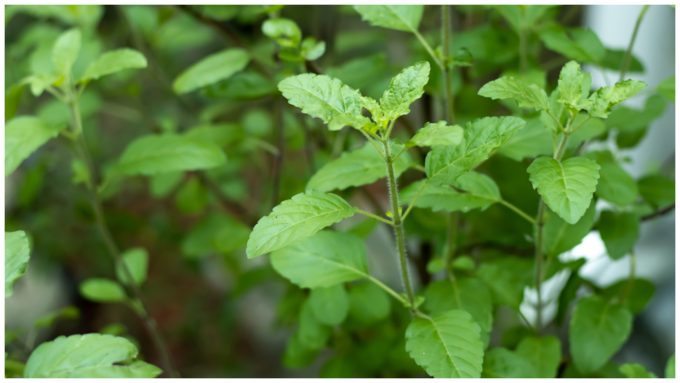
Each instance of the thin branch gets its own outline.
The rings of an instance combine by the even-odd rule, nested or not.
[[[513,211],[523,218],[525,219],[533,225],[536,225],[536,220],[531,217],[514,205],[503,199],[502,198],[499,202]]]
[[[417,194],[414,198],[404,214],[401,218],[402,221],[404,221],[413,207],[415,203],[421,194],[428,183],[426,182],[425,181],[423,185]]]
[[[644,5],[642,8],[635,25],[634,29],[633,34],[630,41],[629,46],[624,57],[619,81],[624,81],[624,78],[630,64],[632,54],[632,50],[641,22],[649,7],[649,5]]]
[[[359,213],[375,219],[390,225],[394,227],[394,223],[391,221],[385,219],[376,215],[359,209],[357,212]]]
[[[649,214],[642,216],[640,219],[641,222],[647,221],[666,214],[674,210],[675,208],[675,203],[673,203],[673,204]]]

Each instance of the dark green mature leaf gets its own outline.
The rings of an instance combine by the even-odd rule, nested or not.
[[[320,118],[324,123],[328,124],[330,130],[338,130],[348,125],[360,130],[365,124],[370,124],[370,120],[362,115],[362,109],[359,90],[354,90],[339,80],[323,75],[303,74],[286,78],[278,84],[278,88],[291,105],[301,108],[302,112],[314,117]]]
[[[606,119],[611,111],[610,108],[631,97],[646,87],[645,83],[641,81],[629,80],[618,82],[612,87],[603,87],[589,97],[588,100],[592,101],[592,105],[587,109],[589,114],[594,117],[604,118]]]
[[[480,327],[482,333],[488,333],[492,330],[493,315],[492,317],[493,309],[490,290],[484,282],[476,278],[461,278],[454,281],[444,280],[433,282],[428,285],[424,293],[425,301],[422,306],[430,315],[436,316],[455,309],[464,310],[471,314],[475,321]]]
[[[345,319],[349,311],[349,302],[348,295],[341,283],[326,287],[319,287],[312,289],[309,299],[309,304],[314,314],[318,321],[324,324],[333,326],[342,323]]]
[[[550,157],[538,157],[527,169],[533,186],[544,199],[547,205],[563,219],[570,224],[575,224],[585,212],[589,205],[598,182],[600,165],[596,162],[583,157],[573,157],[561,163]]]
[[[619,370],[628,378],[634,378],[638,379],[645,378],[658,378],[654,373],[650,372],[643,366],[639,364],[633,363],[628,363],[620,366]]]
[[[620,305],[607,301],[596,294],[582,299],[578,302],[572,314],[569,331],[570,349],[572,357],[579,371],[586,373],[594,372],[601,368],[623,344],[630,334],[632,323],[632,315],[627,309]]]
[[[533,365],[530,360],[519,354],[503,348],[495,348],[486,352],[484,356],[484,364],[481,378],[539,378],[537,366]]]
[[[670,101],[675,103],[675,76],[672,76],[663,81],[658,85],[657,90],[659,94],[660,94]]]
[[[291,336],[288,340],[283,356],[282,361],[283,365],[288,368],[295,369],[302,368],[307,366],[314,362],[318,353],[318,350],[307,347],[299,338],[298,336]]]
[[[292,20],[284,18],[267,19],[262,25],[262,30],[263,34],[277,41],[277,43],[283,47],[299,47],[302,34],[297,24]]]
[[[340,157],[333,161],[328,163],[323,167],[310,179],[307,185],[307,189],[314,189],[325,192],[337,189],[343,190],[349,187],[353,187],[369,184],[387,176],[385,161],[381,155],[371,143],[367,143],[362,147],[353,151],[343,153]],[[393,164],[395,177],[399,177],[413,162],[408,153],[403,153]],[[398,153],[403,149],[403,145],[392,144],[391,153]]]
[[[622,296],[622,294],[626,294],[622,304],[633,314],[641,313],[654,294],[655,288],[653,283],[644,279],[635,279],[632,284],[631,284],[629,279],[625,279],[612,284],[601,291],[602,297],[606,299],[614,299]]]
[[[503,144],[525,125],[525,121],[515,117],[487,117],[466,123],[464,136],[460,145],[454,147],[446,146],[437,146],[433,148],[426,158],[425,167],[428,178],[428,182],[437,185],[453,184],[457,178],[479,163],[487,159],[493,151]]]
[[[499,11],[503,16],[517,32],[527,30],[532,28],[537,20],[550,8],[556,5],[494,5],[493,7]]]
[[[449,126],[447,125],[446,121],[440,121],[437,123],[432,124],[427,122],[423,128],[419,129],[407,144],[411,143],[417,146],[423,147],[426,146],[455,146],[461,143],[463,136],[463,130],[459,125]]]
[[[351,316],[364,324],[369,325],[384,319],[389,315],[391,308],[390,298],[385,291],[375,284],[367,281],[351,286],[349,293],[349,300],[350,306],[349,311]]]
[[[36,150],[50,139],[58,135],[58,128],[49,125],[37,117],[29,116],[21,116],[8,121],[5,126],[5,177],[12,173],[18,166]]]
[[[598,229],[607,250],[609,257],[616,260],[621,258],[627,254],[633,247],[639,236],[639,223],[637,215],[630,213],[617,213],[610,211],[602,211],[598,224]]]
[[[135,284],[140,285],[146,280],[148,267],[149,257],[146,249],[139,247],[137,248],[133,248],[126,251],[121,255],[124,262],[132,275],[133,280]],[[119,281],[126,285],[130,282],[129,281],[126,273],[121,265],[116,265],[116,275]]]
[[[602,162],[600,172],[600,179],[597,184],[596,193],[599,197],[620,206],[626,206],[632,204],[636,200],[638,193],[638,189],[636,181],[622,168],[616,162]]]
[[[184,94],[229,78],[238,72],[242,71],[248,64],[250,60],[250,56],[245,50],[238,48],[230,48],[206,57],[183,72],[177,77],[173,83],[173,90],[178,94]]]
[[[405,68],[396,76],[392,80],[388,89],[384,92],[383,96],[380,100],[380,106],[385,115],[385,119],[393,120],[400,116],[405,115],[410,113],[409,105],[416,100],[421,97],[424,92],[424,86],[429,82],[430,64],[426,61],[421,61],[412,66]]]
[[[251,229],[229,216],[216,213],[209,214],[195,226],[188,233],[183,239],[181,245],[181,249],[184,256],[190,258],[198,258],[208,254],[217,252],[228,253],[246,246]]]
[[[623,106],[618,107],[612,111],[606,121],[607,128],[617,128],[620,133],[630,133],[638,131],[648,126],[653,121],[663,115],[666,107],[666,101],[661,95],[653,95],[648,97],[643,110],[634,109]]]
[[[626,54],[626,50],[622,50],[606,49],[605,57],[602,62],[603,68],[610,69],[619,72],[621,69],[623,63],[624,57]],[[633,54],[631,54],[631,59],[630,64],[628,68],[628,73],[641,73],[645,71],[645,69],[640,59]]]
[[[572,149],[577,148],[582,142],[590,140],[600,135],[606,131],[606,125],[601,119],[588,118],[585,113],[579,113],[576,117],[572,125],[573,128],[579,128],[571,134],[567,143],[567,148]]]
[[[481,374],[484,351],[482,342],[480,338],[480,328],[471,315],[464,310],[451,310],[431,319],[417,318],[409,325],[406,331],[406,350],[417,363],[426,370],[428,374],[436,378],[479,378]]]
[[[184,134],[184,137],[199,139],[223,148],[243,138],[244,134],[242,127],[238,124],[222,123],[224,124],[206,125],[201,125],[193,127]]]
[[[24,377],[29,378],[154,378],[163,371],[157,367],[142,361],[131,361],[138,356],[138,349],[127,339],[110,335],[92,334],[85,335],[74,335],[67,337],[61,336],[52,341],[41,344],[31,355],[27,362]]]
[[[498,187],[490,177],[480,173],[471,171],[460,176],[457,180],[453,182],[453,186],[465,192],[461,193],[446,185],[438,186],[428,183],[423,190],[415,204],[416,207],[426,208],[430,208],[434,211],[440,211],[444,210],[449,212],[458,211],[468,212],[470,209],[479,208],[485,210],[488,206],[501,200],[501,196]],[[422,180],[413,183],[404,188],[400,193],[400,201],[407,203],[415,197],[422,187],[426,180]]]
[[[309,298],[303,305],[300,313],[297,336],[303,345],[308,348],[317,350],[323,348],[329,339],[332,332],[332,327],[322,324],[315,316]]]
[[[518,310],[519,306],[523,299],[524,287],[532,284],[534,267],[532,260],[513,256],[505,256],[495,260],[482,263],[476,274],[480,278],[490,287],[493,293],[494,301],[498,304],[505,305]]]
[[[91,301],[104,303],[117,302],[122,302],[128,299],[126,292],[118,282],[104,278],[91,278],[86,280],[79,285],[79,290],[82,296]]]
[[[510,158],[516,161],[521,161],[525,158],[534,158],[541,155],[553,155],[553,137],[551,133],[543,124],[539,118],[532,118],[527,120],[525,127],[521,129],[500,147],[497,152]]]
[[[403,31],[417,31],[419,25],[423,14],[424,9],[424,5],[354,5],[354,9],[362,16],[362,20],[368,21],[372,26],[376,26]]]
[[[528,336],[523,339],[516,348],[515,353],[523,357],[530,362],[536,369],[537,373],[536,378],[547,378],[551,379],[556,377],[558,367],[561,360],[561,345],[559,339],[550,335],[541,337]],[[526,376],[521,376],[525,378]]]
[[[546,92],[535,84],[527,85],[517,78],[511,77],[503,77],[485,84],[479,91],[478,95],[496,100],[497,99],[512,99],[516,101],[519,106],[533,108],[537,110],[549,110],[549,101]]]
[[[78,57],[81,45],[81,33],[79,29],[73,28],[61,34],[57,39],[53,47],[52,54],[52,61],[59,74],[66,76],[70,74],[71,68]]]
[[[562,68],[558,82],[559,96],[557,101],[566,105],[569,109],[577,111],[589,108],[592,101],[588,100],[582,100],[584,95],[582,84],[586,75],[581,71],[580,66],[576,61],[570,61]],[[587,91],[585,95],[587,98]]]
[[[673,354],[669,359],[666,366],[665,371],[665,377],[668,378],[675,378],[675,354]]]
[[[220,166],[226,162],[226,157],[221,149],[214,144],[198,139],[169,134],[163,135],[148,135],[137,139],[128,145],[121,157],[116,169],[119,174],[132,175],[154,175],[172,172],[208,169]]]
[[[5,99],[5,121],[8,121],[15,117],[18,108],[25,85],[23,82],[11,88],[6,92]]]
[[[249,239],[246,252],[249,259],[259,256],[295,243],[311,236],[320,230],[355,214],[358,208],[351,206],[339,196],[314,190],[308,190],[283,202],[274,208],[271,214],[260,219],[254,228]]]
[[[91,80],[96,80],[103,76],[115,73],[125,69],[140,68],[147,68],[147,60],[140,52],[126,48],[106,52],[89,65],[84,74],[79,81],[84,82]]]
[[[582,217],[574,224],[570,224],[565,221],[550,209],[547,210],[543,231],[543,250],[548,257],[555,257],[567,251],[580,244],[585,236],[590,232],[593,225],[594,216],[596,211],[595,206],[595,202],[593,201]]]
[[[638,180],[638,189],[641,196],[655,208],[663,208],[675,202],[675,185],[674,181],[661,175],[651,175]]]
[[[539,34],[539,37],[548,49],[559,53],[571,59],[581,62],[594,62],[599,63],[604,59],[606,52],[604,47],[594,31],[581,28],[568,29],[570,30],[552,29],[547,30]]]
[[[5,296],[6,298],[12,295],[13,291],[12,289],[14,281],[25,273],[28,266],[30,251],[30,243],[24,231],[16,231],[14,232],[5,232]]]
[[[271,80],[256,72],[246,71],[238,73],[225,80],[219,82],[208,86],[204,89],[204,93],[207,97],[219,99],[225,99],[241,101],[261,98],[276,92],[276,86]]]
[[[329,287],[341,283],[367,277],[369,272],[365,247],[361,238],[351,233],[330,231],[321,231],[310,237],[272,252],[271,257],[272,266],[281,275],[303,288],[314,288]]]

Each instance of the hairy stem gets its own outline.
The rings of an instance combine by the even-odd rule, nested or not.
[[[446,98],[446,102],[447,106],[446,111],[446,119],[449,124],[453,124],[454,118],[454,102],[451,82],[450,69],[448,65],[444,65],[443,70],[445,82]],[[450,47],[450,5],[442,5],[442,26],[443,56],[447,59],[450,55],[449,49]]]
[[[619,81],[623,81],[630,64],[632,53],[632,48],[634,44],[641,22],[649,7],[649,5],[644,5],[641,10],[639,15],[627,50],[623,60],[620,77]]]
[[[380,287],[399,301],[403,304],[407,304],[407,301],[400,295],[377,279],[369,275],[366,275],[367,280],[368,279],[375,284]]]

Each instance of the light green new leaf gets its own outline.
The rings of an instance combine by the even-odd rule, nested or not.
[[[482,263],[476,274],[483,281],[491,288],[495,303],[508,306],[517,310],[523,299],[524,287],[532,284],[534,267],[532,260],[513,256],[505,256],[495,260]]]
[[[302,34],[297,24],[292,20],[284,18],[267,19],[262,25],[262,32],[267,36],[277,41],[278,44],[284,47],[291,47],[298,48],[300,43]]]
[[[643,366],[639,364],[633,363],[628,363],[620,366],[619,371],[624,374],[628,378],[642,379],[645,378],[658,378],[654,373],[650,372]]]
[[[134,283],[141,286],[147,277],[148,263],[148,254],[145,248],[133,248],[126,251],[122,254],[122,258],[127,267],[132,275]],[[116,265],[116,276],[120,282],[126,285],[130,282],[128,282],[127,274],[121,265]]]
[[[552,155],[554,150],[553,137],[551,133],[543,124],[540,118],[532,118],[527,120],[525,127],[521,129],[503,144],[497,151],[498,153],[508,157],[516,161],[521,161],[525,158],[534,158],[541,155]]]
[[[675,202],[675,185],[674,181],[661,175],[651,175],[638,180],[638,190],[643,199],[657,209],[666,207]]]
[[[551,157],[538,157],[527,169],[533,186],[544,199],[545,203],[564,220],[571,224],[575,224],[584,213],[589,206],[598,181],[600,167],[595,161],[582,157],[573,157],[561,163]]]
[[[484,356],[484,360],[482,378],[538,378],[538,368],[534,365],[526,358],[518,353],[509,350],[504,348],[495,348],[486,352]]]
[[[495,182],[489,177],[480,173],[471,171],[460,176],[457,180],[453,182],[453,186],[458,189],[462,190],[466,193],[459,192],[447,185],[438,186],[428,183],[423,190],[414,206],[422,208],[430,208],[434,211],[445,211],[449,212],[458,211],[466,212],[472,209],[479,208],[485,210],[488,206],[501,200],[500,192]],[[400,193],[400,201],[407,203],[413,200],[426,180],[422,180],[413,183],[404,188]]]
[[[421,97],[424,92],[424,86],[429,82],[430,64],[426,61],[421,61],[412,66],[405,68],[396,76],[392,80],[388,89],[384,93],[380,101],[380,105],[386,119],[395,119],[400,116],[405,115],[410,113],[409,105],[416,100]]]
[[[569,30],[553,29],[549,29],[539,34],[539,38],[543,41],[547,48],[579,62],[594,62],[599,63],[605,58],[606,50],[596,34],[592,30],[588,30],[581,28],[574,28]]]
[[[319,322],[331,326],[341,324],[345,319],[349,311],[349,302],[348,295],[341,283],[327,287],[321,287],[312,289],[308,303],[311,307],[312,311]]]
[[[479,91],[477,95],[490,98],[494,100],[499,99],[512,99],[516,101],[519,106],[533,108],[537,110],[549,110],[549,100],[546,91],[534,84],[528,85],[513,77],[503,77],[485,84]]]
[[[407,145],[411,144],[422,147],[431,146],[455,146],[461,143],[463,136],[463,130],[459,125],[449,126],[447,125],[446,121],[440,121],[431,125],[428,121],[423,128],[419,129],[407,144]]]
[[[659,94],[660,94],[670,101],[675,103],[675,76],[672,76],[663,81],[658,85],[657,90]]]
[[[639,221],[637,216],[633,213],[618,213],[610,211],[602,211],[598,223],[598,230],[607,250],[609,257],[615,260],[621,258],[630,252],[639,236]]]
[[[361,238],[351,233],[331,231],[321,231],[310,237],[272,252],[271,257],[272,266],[281,275],[303,288],[318,288],[329,287],[341,283],[367,277],[369,272],[365,247]]]
[[[117,302],[122,302],[128,299],[126,292],[118,282],[104,278],[90,278],[79,284],[79,290],[82,296],[91,301],[104,303]]]
[[[349,187],[353,187],[369,184],[387,176],[387,172],[384,159],[371,143],[367,143],[362,147],[350,152],[345,152],[340,157],[333,161],[326,164],[314,174],[307,184],[307,189],[315,189],[324,192],[331,191],[336,189],[343,190]],[[403,153],[393,164],[395,177],[399,177],[412,164],[412,160],[408,153]],[[392,144],[391,153],[398,153],[403,149],[403,145]]]
[[[629,80],[617,82],[614,87],[603,87],[589,97],[588,100],[592,101],[592,105],[587,109],[590,116],[602,118],[606,119],[611,111],[610,108],[631,97],[646,87],[645,83],[641,81]]]
[[[442,314],[447,311],[457,309],[466,311],[471,314],[475,321],[480,327],[482,333],[488,333],[492,330],[493,315],[493,309],[491,297],[491,292],[486,284],[478,278],[458,278],[454,281],[442,280],[430,283],[427,287],[424,294],[425,300],[423,307],[430,315],[435,316]]]
[[[582,217],[574,224],[570,224],[565,221],[552,210],[547,209],[543,232],[543,250],[548,257],[555,257],[573,248],[581,243],[583,239],[592,229],[595,212],[595,202],[593,201]]]
[[[127,48],[123,48],[107,52],[103,54],[92,63],[89,66],[86,70],[85,73],[79,81],[84,82],[91,80],[95,80],[103,76],[115,73],[125,69],[138,68],[147,68],[147,60],[140,52]]]
[[[322,324],[315,316],[309,299],[304,302],[300,313],[298,331],[296,335],[305,347],[316,350],[323,348],[327,342],[332,332],[332,327]]]
[[[348,125],[360,130],[364,125],[372,123],[367,117],[362,116],[362,109],[359,90],[354,90],[337,79],[323,75],[303,74],[286,78],[279,83],[278,88],[291,105],[301,108],[302,112],[314,117],[320,118],[324,123],[329,124],[329,130],[338,130]]]
[[[464,132],[464,137],[460,144],[454,147],[448,146],[435,146],[426,157],[425,167],[428,178],[428,182],[437,185],[453,184],[455,180],[474,166],[488,158],[492,152],[504,143],[525,125],[525,121],[516,117],[484,117],[467,123]]]
[[[36,150],[50,139],[58,135],[58,128],[49,125],[37,117],[29,116],[21,116],[8,121],[5,126],[5,177],[12,173],[18,166]]]
[[[261,218],[253,229],[248,242],[246,252],[249,259],[259,256],[295,243],[311,236],[320,230],[355,214],[358,208],[351,206],[343,199],[337,195],[325,193],[313,189],[297,195],[275,207],[270,215]]]
[[[675,354],[673,354],[669,359],[666,366],[665,371],[665,378],[675,378]]]
[[[150,135],[139,138],[132,142],[125,150],[121,157],[116,169],[118,173],[128,175],[153,175],[181,171],[198,170],[214,168],[223,165],[226,161],[226,157],[221,149],[214,144],[198,139],[169,134],[163,135]]]
[[[354,9],[362,16],[362,20],[368,21],[372,26],[376,26],[403,31],[417,31],[423,14],[424,9],[424,5],[354,5]]]
[[[632,204],[636,200],[638,193],[638,189],[636,181],[617,163],[608,161],[601,163],[600,176],[596,189],[596,194],[601,198],[620,206],[626,206]]]
[[[26,271],[28,264],[30,252],[30,243],[24,231],[16,231],[14,232],[5,232],[5,298],[11,296],[13,292],[12,287],[15,280],[23,275]]]
[[[591,103],[590,99],[581,101],[584,95],[582,84],[586,75],[581,71],[580,66],[576,61],[569,61],[561,70],[558,82],[559,96],[557,101],[564,104],[571,109],[577,111],[589,108]]]
[[[157,367],[142,361],[135,361],[130,363],[138,354],[137,348],[126,338],[92,333],[83,335],[61,336],[53,341],[42,343],[31,355],[27,362],[24,377],[29,378],[153,378],[163,372]]]
[[[173,83],[173,90],[178,94],[184,94],[229,78],[238,72],[242,71],[248,64],[250,60],[250,56],[245,50],[238,48],[230,48],[208,56],[192,66],[180,74]]]
[[[305,60],[309,61],[313,61],[319,58],[324,54],[326,49],[326,45],[324,41],[317,42],[315,38],[311,37],[306,37],[303,41],[301,47],[301,53]]]
[[[71,73],[71,68],[78,57],[81,45],[81,33],[79,29],[73,28],[61,34],[57,39],[52,50],[52,61],[59,74],[66,76]]]
[[[530,361],[537,371],[537,378],[547,378],[551,379],[556,377],[558,367],[561,360],[561,345],[559,339],[554,336],[549,335],[538,338],[533,336],[525,337],[517,346],[515,353]]]
[[[391,308],[390,299],[386,292],[375,284],[368,281],[363,282],[350,287],[349,296],[350,307],[349,310],[351,316],[364,324],[369,325],[384,319],[389,315]]]
[[[593,295],[582,299],[578,302],[572,314],[569,330],[570,349],[573,360],[580,372],[587,373],[598,371],[619,349],[630,335],[632,324],[632,314],[625,308],[620,305],[605,300],[597,295]]]
[[[406,331],[406,350],[415,361],[419,365],[425,369],[429,375],[435,378],[477,378],[481,376],[484,351],[482,341],[480,337],[480,327],[468,312],[461,310],[451,310],[431,319],[417,318],[409,325]]]

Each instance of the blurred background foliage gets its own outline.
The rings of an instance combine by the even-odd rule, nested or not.
[[[149,276],[144,288],[152,316],[158,321],[182,377],[308,377],[313,376],[426,377],[404,350],[403,332],[410,319],[407,310],[392,303],[391,315],[377,321],[357,314],[330,336],[334,350],[322,350],[318,358],[289,341],[305,293],[275,273],[264,256],[247,262],[244,250],[252,225],[279,202],[305,190],[306,183],[315,171],[345,151],[362,145],[363,137],[349,128],[334,132],[285,103],[275,86],[282,78],[305,71],[330,75],[377,100],[401,68],[431,58],[412,34],[368,26],[350,5],[269,7],[258,5],[185,6],[107,5],[6,5],[5,75],[6,99],[20,99],[16,115],[33,114],[54,125],[68,125],[68,108],[47,95],[34,98],[27,88],[14,88],[26,75],[50,72],[52,45],[60,33],[74,25],[83,30],[82,50],[73,70],[76,78],[99,53],[126,46],[144,53],[149,64],[145,70],[125,70],[90,85],[80,99],[86,141],[97,168],[104,176],[130,142],[149,133],[175,132],[206,138],[224,148],[228,164],[212,170],[151,177],[114,178],[102,191],[107,221],[121,249],[145,248],[150,255]],[[6,351],[21,355],[25,347],[66,334],[98,332],[127,336],[138,344],[147,361],[160,365],[151,340],[132,310],[121,304],[102,304],[88,301],[77,292],[79,283],[90,277],[115,278],[114,269],[93,223],[94,219],[84,188],[73,186],[70,155],[60,137],[33,154],[6,182],[6,231],[25,230],[31,237],[33,251],[28,274],[16,283],[14,296],[6,300]],[[502,7],[457,5],[452,7],[453,32],[450,50],[472,64],[451,70],[457,125],[485,116],[514,114],[538,124],[538,116],[509,102],[492,100],[476,95],[482,85],[503,75],[516,75],[551,92],[563,64],[573,58],[596,70],[619,70],[624,50],[606,48],[592,31],[582,28],[584,6],[550,6],[541,11],[527,32]],[[493,259],[503,253],[532,257],[531,225],[499,204],[466,213],[460,247],[479,258]],[[433,279],[427,263],[443,250],[447,216],[416,207],[406,225],[414,277],[420,286]],[[253,58],[247,68],[227,79],[192,92],[176,95],[171,84],[182,72],[206,56],[229,47],[243,47]],[[508,201],[534,217],[539,198],[532,188],[525,169],[531,160],[507,151],[489,159],[476,170],[492,176]],[[616,112],[591,136],[582,138],[590,144],[614,139],[622,149],[643,141],[651,121],[663,113],[668,101],[652,94],[641,111]],[[325,42],[325,53],[316,60],[296,62],[280,60],[278,45],[262,33],[262,23],[274,14],[296,21],[304,36]],[[371,220],[356,218],[338,225],[365,238],[374,275],[400,290],[390,231]],[[396,137],[405,141],[426,122],[444,119],[443,82],[441,71],[433,69],[424,97],[411,106],[412,113],[398,120]],[[658,355],[646,366],[660,376],[670,352],[646,334],[648,324],[636,322],[633,335],[620,355],[633,350]],[[389,209],[384,181],[339,193],[349,202],[380,214]],[[516,316],[505,315],[500,307],[490,343],[512,347],[512,327],[521,325]],[[420,31],[433,48],[441,45],[439,6],[426,6]],[[674,178],[673,158],[646,172]],[[408,169],[399,180],[404,186],[422,177],[418,170]],[[634,55],[628,73],[644,73],[643,61]],[[519,54],[521,38],[526,39],[527,60],[524,72]],[[417,163],[423,163],[426,153],[418,148],[411,153]],[[628,36],[633,25],[620,32]],[[631,114],[639,118],[631,127]],[[626,124],[618,135],[610,134]]]

